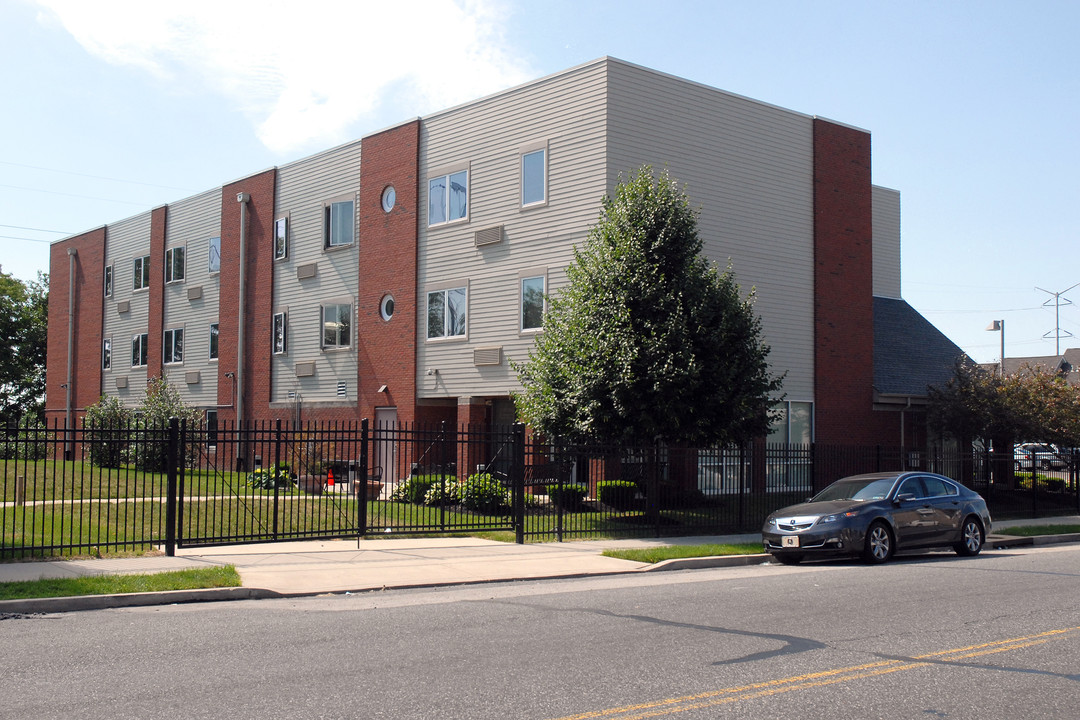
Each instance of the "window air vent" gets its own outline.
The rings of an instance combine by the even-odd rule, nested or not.
[[[297,362],[295,368],[295,375],[298,377],[310,377],[315,375],[315,361],[306,361],[304,362]]]
[[[337,384],[337,396],[343,398],[347,397],[347,383],[344,381],[339,381]]]
[[[475,246],[479,246],[493,244],[501,242],[503,235],[503,226],[501,225],[476,231],[474,235]]]
[[[187,300],[195,300],[203,298],[203,291],[202,286],[196,286],[192,287],[187,287]]]
[[[128,387],[128,377],[124,376],[119,376],[115,378],[115,384],[117,389],[123,389]]]
[[[489,366],[500,365],[502,357],[502,346],[479,348],[474,349],[474,366]]]
[[[317,263],[308,263],[303,265],[299,265],[297,268],[297,277],[299,280],[308,279],[315,277],[317,273]]]
[[[130,311],[130,301],[126,300],[117,302],[117,312],[121,314],[126,313]]]
[[[186,383],[190,385],[195,384],[199,384],[201,379],[201,375],[199,370],[195,370],[191,371],[186,371],[185,376]]]

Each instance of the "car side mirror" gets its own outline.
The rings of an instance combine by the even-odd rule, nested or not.
[[[915,499],[915,495],[912,493],[902,493],[897,495],[894,499],[894,503],[898,505],[904,502],[911,501]]]

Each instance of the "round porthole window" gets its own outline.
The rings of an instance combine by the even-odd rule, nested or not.
[[[394,306],[395,302],[393,296],[388,294],[382,298],[380,305],[380,314],[383,320],[387,321],[390,320],[394,312]]]
[[[390,212],[396,204],[396,193],[395,189],[391,184],[384,189],[381,198],[381,203],[382,207],[385,212]]]

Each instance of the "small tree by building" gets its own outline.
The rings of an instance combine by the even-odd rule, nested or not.
[[[613,197],[604,198],[602,214],[567,269],[569,286],[549,298],[542,328],[526,363],[515,363],[524,389],[515,399],[518,411],[527,423],[547,435],[569,439],[639,446],[655,442],[688,445],[738,442],[765,435],[770,423],[770,407],[779,397],[782,378],[770,373],[760,321],[753,312],[754,292],[743,298],[730,267],[721,273],[701,255],[703,246],[687,197],[666,172],[656,178],[647,165],[616,187]]]
[[[84,442],[91,462],[99,467],[110,468],[120,467],[126,459],[128,448],[128,440],[134,418],[134,412],[122,404],[118,398],[109,396],[102,396],[96,404],[87,407],[83,422],[84,432]]]

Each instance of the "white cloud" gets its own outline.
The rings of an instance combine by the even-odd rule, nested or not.
[[[171,3],[160,0],[37,0],[74,38],[91,54],[113,64],[139,67],[159,77],[163,83],[194,83],[225,98],[248,117],[264,145],[278,153],[335,143],[380,127],[368,126],[381,106],[405,91],[414,94],[402,104],[411,109],[406,117],[432,112],[524,81],[534,74],[515,56],[500,33],[506,10],[495,0],[396,0],[392,3],[360,0],[269,1],[250,3],[193,0]]]

